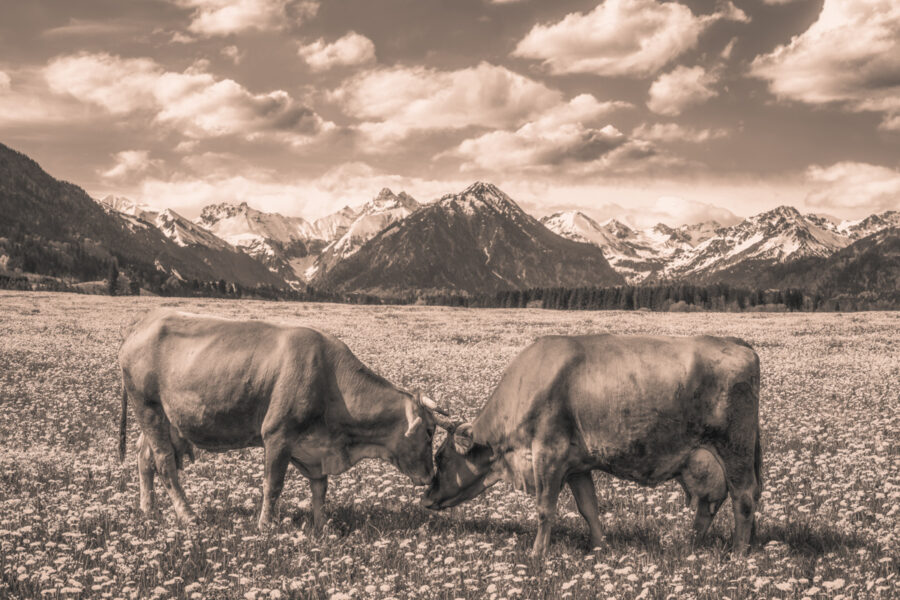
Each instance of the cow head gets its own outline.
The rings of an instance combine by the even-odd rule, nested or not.
[[[394,435],[392,452],[399,470],[410,477],[415,485],[427,485],[433,478],[434,468],[432,453],[432,440],[436,425],[447,427],[450,422],[445,412],[439,408],[434,401],[416,392],[406,399],[405,414],[405,430],[399,435]]]
[[[423,497],[421,503],[424,507],[435,510],[439,510],[455,506],[482,493],[492,482],[493,452],[490,446],[474,443],[471,424],[464,424],[448,432],[447,438],[439,449],[435,457],[437,470],[429,488]]]

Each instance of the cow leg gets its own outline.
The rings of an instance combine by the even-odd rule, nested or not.
[[[155,469],[173,504],[176,515],[181,522],[187,525],[196,525],[196,517],[189,505],[178,479],[176,460],[176,452],[170,436],[170,424],[159,403],[150,403],[146,401],[139,395],[129,389],[129,398],[134,400],[135,411],[146,441],[149,445],[155,462]]]
[[[748,551],[755,526],[755,517],[756,503],[759,496],[759,486],[754,469],[753,454],[752,449],[748,456],[728,455],[724,457],[726,477],[728,485],[728,491],[731,497],[735,525],[733,539],[733,550],[736,555],[743,555]]]
[[[155,468],[151,447],[142,432],[138,440],[138,448],[137,461],[140,489],[140,509],[145,515],[149,515],[153,510],[155,502],[154,483]]]
[[[557,503],[562,484],[562,469],[552,448],[533,443],[532,448],[536,498],[538,514],[538,529],[532,552],[533,556],[537,558],[543,557],[549,548],[550,535],[557,511]]]
[[[577,508],[589,527],[590,533],[590,549],[602,546],[602,534],[599,521],[599,511],[593,479],[590,471],[569,476],[567,482],[572,492]]]
[[[284,437],[279,431],[264,436],[263,441],[265,452],[265,480],[264,484],[262,508],[257,527],[262,531],[267,530],[272,523],[277,501],[283,489],[287,467],[291,458],[290,446],[285,442]]]
[[[689,505],[696,511],[693,524],[695,543],[700,541],[706,535],[714,517],[727,495],[727,488],[723,464],[715,450],[708,448],[697,448],[689,457],[679,476],[679,481],[687,494]]]
[[[317,532],[321,531],[325,523],[325,518],[323,509],[327,490],[327,477],[325,476],[318,479],[309,478],[312,500],[313,522],[314,530]]]

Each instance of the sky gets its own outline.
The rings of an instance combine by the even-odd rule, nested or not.
[[[476,180],[495,183],[535,216],[577,208],[598,219],[621,217],[646,227],[660,220],[671,225],[716,219],[724,223],[788,203],[804,211],[851,219],[900,207],[900,4],[895,0],[604,0],[58,0],[0,1],[0,142],[31,156],[55,177],[76,183],[97,199],[111,193],[194,217],[209,203],[245,201],[262,210],[315,218],[374,197],[382,187],[406,191],[424,203],[460,191]]]

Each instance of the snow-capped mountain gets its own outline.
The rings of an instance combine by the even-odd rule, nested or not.
[[[546,226],[564,237],[593,244],[601,248],[612,266],[632,284],[662,280],[724,281],[751,286],[764,279],[761,274],[770,267],[812,257],[827,257],[857,240],[887,228],[900,226],[900,212],[889,211],[860,220],[839,222],[824,215],[803,215],[793,207],[783,206],[748,218],[734,226],[724,227],[713,221],[673,228],[661,223],[650,229],[638,230],[614,219],[600,223],[577,211],[557,213],[541,219]]]
[[[662,275],[667,278],[688,278],[706,280],[723,276],[734,277],[743,272],[749,272],[773,264],[780,264],[808,257],[825,257],[850,244],[852,239],[838,232],[827,220],[814,216],[805,216],[792,207],[783,206],[749,217],[739,224],[718,230],[714,236],[701,243],[691,251],[673,258],[664,268]]]
[[[458,194],[447,195],[386,227],[355,253],[340,261],[329,271],[317,275],[313,283],[333,289],[363,291],[374,293],[399,293],[417,290],[450,291],[480,293],[512,288],[622,284],[623,280],[609,265],[599,249],[589,244],[574,242],[555,234],[525,212],[509,197],[493,185],[478,182]]]
[[[157,227],[164,235],[180,246],[200,245],[220,250],[235,249],[220,238],[171,209],[155,209],[145,204],[141,204],[124,197],[109,195],[100,200],[101,206],[114,210],[123,215],[144,221]]]
[[[315,225],[300,217],[290,217],[275,213],[267,213],[253,208],[244,202],[238,205],[223,203],[204,207],[196,222],[224,240],[240,248],[294,285],[298,285],[303,279],[303,274],[309,256],[317,254],[324,244]]]
[[[568,211],[551,214],[540,221],[552,231],[564,237],[598,246],[615,270],[624,276],[629,283],[639,283],[662,268],[675,256],[688,252],[703,241],[714,235],[719,226],[716,222],[708,222],[674,228],[662,224],[646,229],[635,229],[616,219],[611,219],[601,224],[579,211]]]
[[[846,235],[853,239],[860,239],[868,236],[872,234],[888,228],[900,228],[900,211],[887,211],[880,214],[874,214],[861,220],[843,221],[835,227],[837,231]]]
[[[344,233],[326,246],[314,264],[305,273],[307,279],[314,277],[317,273],[327,271],[340,261],[355,253],[369,240],[389,225],[406,217],[420,207],[416,200],[404,192],[395,195],[389,188],[384,188],[374,199],[366,203],[356,210],[346,208],[340,212],[320,220],[330,224],[336,222],[336,215],[353,215]]]

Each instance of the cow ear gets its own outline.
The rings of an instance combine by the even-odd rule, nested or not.
[[[409,421],[408,429],[405,433],[405,437],[410,437],[414,435],[416,430],[422,422],[422,418],[420,416],[416,416],[412,421]]]
[[[408,427],[405,433],[405,437],[412,437],[415,433],[416,429],[423,423],[422,417],[418,413],[418,404],[414,404],[407,402],[406,405],[406,415]]]
[[[465,454],[473,447],[474,443],[472,427],[471,423],[465,423],[457,427],[453,435],[454,446],[457,452],[461,454]]]

